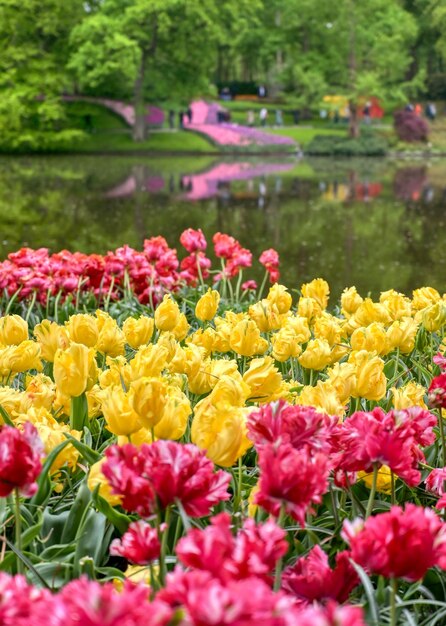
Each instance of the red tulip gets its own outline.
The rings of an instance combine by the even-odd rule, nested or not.
[[[234,580],[256,576],[267,581],[278,560],[287,552],[288,545],[285,539],[285,533],[272,519],[258,525],[251,519],[245,520],[242,529],[234,536],[231,532],[230,525],[231,521],[229,514],[223,513],[211,519],[211,525],[203,529],[193,529],[183,538],[179,541],[176,551],[181,562],[188,567],[206,571],[223,581]]]
[[[191,228],[187,228],[181,235],[180,238],[180,242],[186,250],[190,253],[206,250],[207,244],[206,240],[203,233],[201,229],[195,230]]]
[[[289,593],[308,603],[330,599],[335,600],[340,603],[345,602],[353,588],[359,584],[359,579],[354,568],[349,561],[349,555],[347,551],[339,552],[336,557],[336,565],[332,570],[329,566],[327,554],[317,544],[306,557],[298,559],[295,565],[284,570],[282,577],[282,588]]]
[[[43,446],[35,426],[30,423],[25,423],[23,432],[13,427],[6,425],[2,426],[0,432],[0,497],[5,497],[11,494],[14,489],[19,489],[24,496],[31,496],[36,492],[37,488],[36,480],[42,469],[41,461],[43,453]]]
[[[153,528],[146,522],[141,520],[131,523],[128,529],[124,534],[121,539],[115,539],[110,546],[110,555],[122,556],[132,563],[139,565],[146,565],[159,557],[161,548],[158,536],[157,530]]]
[[[321,503],[323,494],[327,491],[328,485],[327,479],[329,467],[326,455],[320,454],[311,455],[305,450],[296,450],[288,443],[283,443],[279,445],[264,445],[260,448],[258,464],[260,469],[259,491],[255,494],[255,502],[272,514],[277,517],[282,508],[303,526],[305,525],[305,514],[312,511],[311,504]]]
[[[352,524],[344,521],[343,537],[350,545],[352,559],[370,573],[381,575],[387,578],[401,578],[412,582],[422,579],[429,569],[436,566],[446,570],[446,526],[432,510],[408,503],[404,509],[394,505],[389,512],[370,517],[363,523]]]

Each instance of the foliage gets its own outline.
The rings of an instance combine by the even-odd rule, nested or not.
[[[364,134],[358,138],[352,138],[338,137],[331,135],[323,135],[317,134],[311,141],[306,148],[306,152],[310,155],[319,156],[382,156],[386,154],[388,146],[387,142],[384,138],[377,135]]]
[[[421,116],[417,115],[412,111],[403,110],[395,111],[394,118],[394,126],[396,134],[401,141],[410,142],[427,142],[428,138],[429,128],[427,123]]]

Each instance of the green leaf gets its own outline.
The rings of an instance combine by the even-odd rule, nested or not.
[[[131,518],[115,509],[103,498],[99,494],[99,485],[95,490],[92,495],[93,502],[96,507],[118,531],[122,534],[126,531],[131,522]]]
[[[8,413],[0,404],[0,415],[2,416],[4,423],[10,426],[15,427],[15,426]]]
[[[87,486],[85,481],[83,481],[80,487],[76,497],[70,509],[62,534],[61,543],[65,543],[73,541],[76,537],[79,531],[79,529],[89,507],[91,502],[91,493]]]
[[[73,446],[79,451],[82,456],[87,462],[88,464],[92,465],[101,459],[101,455],[85,444],[79,441],[69,433],[64,433],[65,436]]]
[[[33,506],[41,506],[47,502],[51,494],[51,482],[49,474],[52,465],[60,452],[68,445],[69,441],[64,441],[59,444],[50,452],[46,458],[42,468],[42,471],[37,481],[38,489],[36,493],[29,502]]]

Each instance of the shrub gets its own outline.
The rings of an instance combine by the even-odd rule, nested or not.
[[[408,142],[427,142],[429,130],[428,126],[425,120],[417,115],[412,111],[401,110],[394,113],[394,126],[396,134],[400,140]]]
[[[307,147],[306,151],[308,154],[320,156],[330,156],[334,155],[341,156],[383,156],[387,153],[388,144],[385,138],[370,133],[366,133],[358,138],[341,137],[332,135],[316,135]]]

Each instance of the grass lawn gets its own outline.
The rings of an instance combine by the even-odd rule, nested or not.
[[[304,146],[308,144],[316,135],[329,135],[346,136],[346,128],[338,129],[330,129],[299,126],[292,126],[294,127],[266,128],[265,130],[270,133],[290,137],[296,141],[299,145]]]
[[[149,132],[148,138],[144,141],[136,144],[132,139],[130,132],[118,133],[95,133],[91,134],[83,141],[73,146],[73,151],[92,152],[147,152],[151,151],[168,152],[190,152],[219,153],[218,148],[201,136],[195,133],[186,131],[157,131]]]

